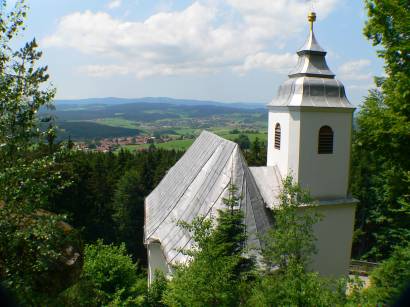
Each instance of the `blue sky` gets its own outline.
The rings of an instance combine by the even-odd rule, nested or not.
[[[57,98],[71,99],[97,97],[129,97],[164,96],[178,98],[207,99],[220,101],[269,102],[276,94],[277,89],[295,63],[295,52],[305,41],[308,31],[306,16],[312,4],[304,0],[193,0],[32,0],[28,2],[31,7],[27,23],[28,29],[21,40],[27,40],[35,36],[44,52],[43,61],[48,65],[52,81],[57,90]],[[314,6],[318,16],[315,26],[316,36],[321,44],[328,52],[327,60],[330,67],[345,85],[350,100],[358,106],[372,85],[372,76],[383,74],[383,63],[376,55],[376,49],[361,35],[366,16],[362,1],[340,0],[316,0]]]

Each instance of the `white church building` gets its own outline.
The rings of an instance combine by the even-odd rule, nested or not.
[[[348,274],[354,224],[356,201],[349,193],[349,181],[352,123],[354,108],[347,98],[343,84],[336,79],[326,62],[326,51],[318,44],[313,31],[314,13],[309,13],[310,31],[306,44],[297,52],[299,59],[296,67],[289,75],[289,79],[280,86],[277,97],[268,104],[268,142],[267,165],[263,167],[248,167],[237,144],[206,131],[201,134],[183,156],[169,171],[160,183],[145,200],[145,221],[144,238],[147,249],[149,268],[148,273],[149,283],[153,280],[155,270],[160,270],[167,275],[172,274],[172,264],[186,262],[188,257],[179,251],[191,247],[192,239],[189,233],[177,225],[178,221],[191,222],[197,215],[215,217],[218,209],[224,209],[223,198],[227,196],[230,183],[235,184],[241,197],[240,206],[244,213],[249,247],[259,249],[262,245],[258,236],[271,227],[275,209],[278,205],[282,179],[290,175],[317,200],[318,208],[323,218],[314,227],[317,243],[317,254],[313,256],[312,269],[323,275],[336,277]]]

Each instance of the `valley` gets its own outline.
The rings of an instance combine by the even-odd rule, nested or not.
[[[56,101],[54,111],[43,110],[42,115],[54,117],[59,131],[59,141],[72,140],[80,150],[117,151],[123,148],[132,151],[146,149],[153,144],[158,148],[180,150],[186,150],[203,130],[211,131],[222,137],[235,141],[241,135],[246,135],[252,143],[257,138],[265,143],[267,136],[267,109],[261,104],[223,103],[206,101],[184,100],[165,98],[149,98],[132,100],[111,98],[100,99],[63,101]]]

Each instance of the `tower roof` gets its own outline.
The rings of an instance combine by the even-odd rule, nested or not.
[[[347,98],[343,84],[339,81],[335,79],[335,75],[328,66],[326,60],[326,56],[327,52],[320,46],[315,36],[313,29],[313,23],[316,19],[316,14],[311,12],[307,18],[311,24],[308,39],[301,49],[297,53],[299,58],[296,67],[289,73],[289,79],[280,86],[277,97],[267,106],[298,106],[321,107],[343,108],[354,109]]]

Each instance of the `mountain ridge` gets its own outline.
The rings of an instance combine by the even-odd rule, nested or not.
[[[153,97],[131,98],[107,97],[97,98],[73,99],[58,99],[54,100],[56,106],[63,105],[75,105],[79,106],[94,105],[114,105],[136,103],[150,103],[155,104],[162,103],[174,105],[193,106],[218,106],[238,108],[252,109],[256,109],[265,108],[266,104],[258,102],[223,102],[208,100],[186,99],[181,99],[166,97]]]

